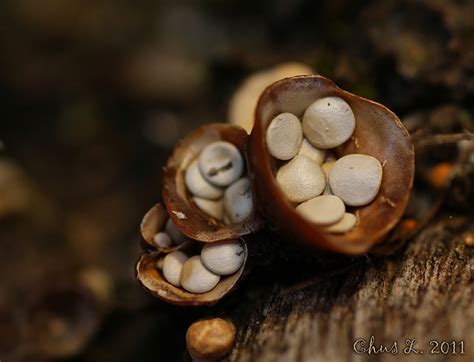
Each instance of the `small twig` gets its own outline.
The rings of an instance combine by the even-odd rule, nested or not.
[[[442,190],[429,210],[417,223],[417,227],[409,233],[404,235],[403,234],[396,236],[399,238],[408,241],[417,235],[435,217],[448,195],[454,179],[456,175],[454,173],[449,181],[449,184]],[[433,135],[429,138],[420,131],[420,136],[415,135],[414,142],[416,146],[436,145],[443,144],[456,143],[467,140],[472,141],[474,140],[474,134],[467,132],[468,133],[450,134],[443,134]],[[474,147],[462,147],[459,152],[458,157],[454,165],[454,170],[458,170],[462,165],[470,156],[471,152],[473,152]]]
[[[449,188],[446,188],[438,197],[425,215],[418,221],[415,229],[409,234],[405,236],[407,241],[413,238],[418,235],[420,231],[426,227],[429,223],[436,215],[447,197]]]
[[[457,163],[460,165],[469,162],[469,160],[472,160],[472,158],[474,151],[474,142],[459,142],[458,145],[459,151]]]
[[[412,138],[416,148],[428,146],[447,144],[451,144],[456,143],[460,141],[469,140],[474,141],[474,134],[467,131],[465,133],[445,134],[435,134],[429,135],[424,132],[420,132],[413,134]]]

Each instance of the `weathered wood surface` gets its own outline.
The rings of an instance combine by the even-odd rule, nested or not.
[[[352,266],[348,265],[339,272],[324,272],[314,277],[303,276],[294,278],[290,282],[274,283],[278,278],[264,282],[272,276],[262,269],[263,277],[243,284],[243,291],[238,291],[218,308],[236,322],[238,330],[235,348],[229,357],[230,361],[397,361],[405,360],[462,361],[474,361],[474,314],[472,272],[474,250],[463,243],[463,234],[474,227],[472,219],[447,217],[435,222],[425,229],[398,254],[388,257],[371,257],[357,262]],[[359,337],[369,342],[370,336],[374,336],[377,348],[381,345],[391,347],[396,340],[399,353],[356,354],[352,346]],[[465,355],[460,355],[459,344],[457,348],[458,355],[430,354],[430,340],[445,341],[464,341]],[[423,353],[404,355],[405,340],[417,338],[416,349]]]

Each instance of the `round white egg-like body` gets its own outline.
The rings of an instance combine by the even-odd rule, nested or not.
[[[357,222],[357,219],[355,215],[351,213],[346,212],[341,220],[336,223],[325,228],[326,232],[337,233],[344,233],[348,232],[353,229]]]
[[[160,248],[167,248],[171,246],[172,245],[172,241],[171,238],[168,233],[164,232],[159,232],[154,236],[153,240],[156,246]]]
[[[193,201],[198,207],[200,209],[207,214],[212,217],[220,221],[223,217],[223,203],[222,199],[220,200],[209,200],[201,198],[195,197],[193,197]]]
[[[162,271],[165,279],[171,284],[178,287],[180,286],[180,278],[183,267],[188,258],[186,254],[180,251],[175,251],[166,255],[163,261]]]
[[[175,245],[179,245],[188,240],[187,236],[182,233],[173,222],[171,218],[168,218],[168,219],[165,226],[165,231],[171,238],[171,239]]]
[[[181,274],[180,283],[183,288],[189,292],[198,294],[205,293],[213,289],[218,283],[220,279],[220,276],[207,269],[203,263],[202,264],[201,256],[197,255],[188,259],[184,265],[183,264],[183,269]]]
[[[292,113],[282,113],[273,118],[266,131],[266,143],[269,153],[274,157],[280,160],[288,160],[294,157],[298,152],[300,150],[303,139],[303,134],[300,120]]]
[[[326,181],[325,176],[319,165],[307,157],[300,155],[296,155],[292,160],[280,167],[276,175],[276,180],[279,186],[290,201],[299,203],[315,197],[322,193],[326,185]]]
[[[249,180],[246,176],[237,181],[227,188],[224,194],[224,205],[225,213],[229,218],[232,223],[237,223],[242,222],[248,218],[251,214],[254,206],[253,201]]]
[[[302,155],[308,157],[319,165],[322,165],[325,159],[326,150],[322,149],[319,149],[310,144],[306,138],[302,142],[300,150],[298,151],[298,155]]]
[[[242,175],[244,168],[244,160],[238,148],[231,143],[224,141],[217,141],[208,145],[204,148],[199,156],[199,168],[204,178],[213,185],[220,187],[226,187],[233,183]]]
[[[204,265],[213,272],[220,275],[229,275],[234,273],[240,269],[245,259],[245,251],[240,241],[236,240],[227,240],[213,243],[207,243],[203,248],[201,252],[201,258]]]
[[[316,224],[324,226],[333,224],[341,220],[345,213],[345,205],[339,197],[332,195],[322,195],[324,196],[319,196],[302,203],[296,207],[296,211],[308,220]]]
[[[327,149],[334,148],[346,142],[351,136],[355,128],[355,117],[353,112],[349,105],[342,98],[336,97],[326,97],[317,100],[307,108],[303,116],[302,124],[304,135],[312,145],[318,148]]]
[[[329,183],[333,194],[338,196],[343,200],[346,205],[353,206],[362,206],[367,204],[374,200],[378,193],[381,187],[383,170],[379,161],[375,158],[371,156],[362,154],[350,154],[338,159],[330,171],[329,176]]]
[[[196,159],[189,165],[185,172],[185,184],[187,188],[193,195],[197,197],[206,199],[213,200],[219,199],[223,195],[224,191],[223,189],[212,184],[205,179],[202,175],[199,166],[198,160]]]

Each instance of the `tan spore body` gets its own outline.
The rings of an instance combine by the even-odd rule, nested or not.
[[[207,361],[218,360],[220,359],[230,352],[233,346],[236,332],[235,326],[230,322],[220,318],[214,318],[195,322],[189,327],[186,334],[186,344],[189,352],[194,360]]]

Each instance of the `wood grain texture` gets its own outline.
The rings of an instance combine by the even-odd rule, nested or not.
[[[229,313],[229,306],[223,308],[238,325],[238,331],[235,348],[228,359],[234,361],[425,361],[472,361],[474,357],[474,314],[472,272],[474,251],[463,243],[463,233],[473,228],[472,219],[446,217],[433,223],[419,234],[403,251],[392,257],[369,258],[344,269],[339,273],[323,273],[294,283],[262,284],[258,291],[248,291],[240,298],[241,305]],[[358,338],[369,340],[370,336],[375,336],[375,344],[390,346],[397,340],[399,350],[398,354],[356,354],[353,350],[353,343]],[[441,341],[464,340],[466,355],[431,355],[429,341],[434,339]],[[407,337],[418,339],[415,349],[424,349],[424,354],[403,354]]]

